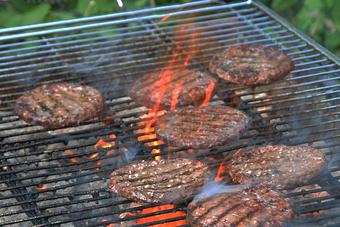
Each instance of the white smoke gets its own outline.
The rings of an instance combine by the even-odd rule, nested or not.
[[[194,200],[197,200],[202,199],[207,197],[211,197],[217,194],[223,193],[226,192],[235,192],[245,190],[243,189],[247,188],[247,185],[226,185],[217,183],[213,181],[212,181],[208,183],[202,188],[200,193],[194,197]]]

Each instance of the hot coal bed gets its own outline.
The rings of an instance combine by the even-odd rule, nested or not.
[[[122,13],[0,30],[0,226],[148,226],[152,225],[171,226],[186,226],[186,204],[161,206],[135,203],[111,193],[108,189],[109,174],[117,168],[139,159],[164,159],[174,157],[189,157],[208,163],[215,176],[214,181],[228,183],[223,173],[223,162],[231,151],[238,148],[264,144],[309,145],[322,150],[328,158],[326,169],[320,177],[295,190],[288,191],[284,194],[294,201],[294,210],[298,215],[290,224],[294,226],[340,226],[340,152],[339,86],[340,77],[339,59],[302,34],[274,13],[259,3],[239,2],[226,4],[222,1],[195,1],[189,3]],[[267,85],[252,87],[229,85],[219,81],[216,94],[211,102],[236,107],[247,113],[251,118],[251,127],[240,139],[227,145],[195,151],[170,147],[156,136],[152,130],[145,130],[145,122],[153,117],[148,109],[133,102],[127,94],[132,82],[149,72],[165,68],[176,50],[178,59],[187,58],[187,67],[205,69],[210,58],[217,50],[245,43],[256,43],[277,48],[287,53],[293,59],[295,67],[290,76],[283,80]],[[74,82],[88,84],[100,90],[105,97],[105,111],[100,117],[83,123],[79,126],[50,130],[30,125],[19,119],[14,110],[15,100],[25,92],[43,84],[49,84],[59,82]]]

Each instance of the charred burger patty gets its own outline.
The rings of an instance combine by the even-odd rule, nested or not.
[[[272,82],[283,78],[289,74],[289,73],[294,67],[292,60],[284,53],[277,50],[271,47],[268,47],[257,44],[246,44],[244,45],[236,46],[228,48],[217,54],[211,59],[209,67],[210,72],[217,74],[221,78],[232,83],[249,85],[268,84]]]
[[[208,166],[198,161],[178,158],[178,159],[157,160],[147,161],[144,160],[135,162],[114,171],[111,175],[109,186],[110,190],[126,198],[136,201],[161,204],[174,203],[181,203],[186,201],[199,191],[199,190],[209,179],[210,175]]]
[[[209,226],[222,227],[232,226],[239,227],[264,227],[281,226],[295,215],[290,207],[290,202],[284,198],[277,192],[264,187],[260,187],[238,192],[229,193],[229,192],[218,194],[217,195],[200,200],[195,200],[189,204],[187,213],[188,217],[188,222],[194,227],[211,227]]]
[[[306,146],[267,145],[254,148],[245,148],[237,150],[226,164],[226,172],[235,183],[246,184],[264,184],[279,189],[292,188],[303,184],[307,182],[312,178],[320,174],[324,167],[326,162],[325,155],[320,150]]]
[[[91,119],[99,115],[102,111],[104,107],[104,99],[99,91],[89,86],[70,83],[61,83],[55,84],[43,85],[32,90],[19,97],[16,102],[16,112],[21,119],[31,124],[36,124],[48,128],[57,128],[77,125],[81,122]]]
[[[246,114],[236,109],[227,106],[209,105],[204,107],[185,107],[174,110],[176,111],[169,112],[159,118],[155,126],[155,132],[171,146],[197,148],[208,148],[227,143],[231,139],[238,137],[248,126],[248,118]]]

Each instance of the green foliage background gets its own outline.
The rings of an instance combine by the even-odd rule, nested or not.
[[[111,13],[119,10],[116,0],[23,0],[14,0],[8,1],[4,0],[0,1],[0,27],[9,27],[39,23],[83,17]],[[301,30],[305,32],[331,51],[340,56],[340,0],[260,0],[265,4],[277,12]],[[135,9],[153,6],[167,5],[174,3],[188,2],[191,0],[123,0],[127,9]]]

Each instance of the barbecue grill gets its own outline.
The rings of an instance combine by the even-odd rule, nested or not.
[[[128,164],[131,160],[168,158],[185,155],[203,160],[211,165],[211,170],[219,173],[221,162],[233,149],[263,144],[310,145],[323,151],[329,160],[327,168],[321,176],[299,190],[287,191],[286,195],[294,200],[294,208],[298,215],[291,225],[296,226],[340,226],[340,118],[339,112],[340,62],[337,57],[298,31],[286,21],[257,1],[235,1],[228,4],[222,1],[203,0],[184,4],[138,10],[107,15],[5,29],[0,30],[0,187],[0,226],[146,226],[163,224],[186,226],[185,219],[186,204],[179,206],[166,205],[161,207],[148,204],[137,204],[109,192],[107,185],[109,175],[115,168]],[[204,68],[210,56],[218,50],[243,43],[257,43],[282,49],[294,60],[295,69],[287,79],[268,85],[249,87],[219,83],[217,93],[211,102],[234,106],[247,112],[252,118],[251,128],[237,141],[227,145],[194,152],[167,146],[152,133],[143,131],[144,123],[149,117],[147,108],[137,105],[127,95],[131,82],[148,72],[161,69],[169,59],[176,44],[184,47],[178,55],[185,54],[194,45],[200,50],[199,55],[192,59],[190,66]],[[106,112],[97,119],[85,122],[79,126],[52,130],[47,130],[39,126],[31,126],[19,119],[14,110],[15,99],[25,92],[40,85],[65,81],[85,83],[97,88],[104,94],[106,101]],[[192,33],[199,33],[194,44],[189,40]],[[182,28],[182,32],[176,35],[177,28]]]

